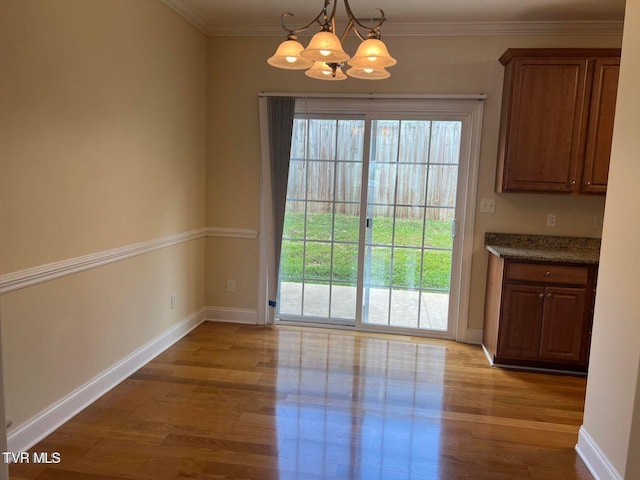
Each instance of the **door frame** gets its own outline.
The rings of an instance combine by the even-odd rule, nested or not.
[[[462,342],[469,341],[468,320],[474,229],[481,137],[485,95],[341,95],[265,93],[259,95],[261,142],[260,221],[259,248],[259,270],[257,308],[259,324],[274,324],[274,309],[268,306],[268,293],[274,286],[269,284],[272,273],[269,268],[274,262],[272,224],[271,189],[269,162],[268,118],[266,108],[266,99],[270,96],[288,96],[296,98],[296,113],[304,113],[307,109],[317,113],[363,114],[367,115],[418,114],[433,115],[445,120],[449,118],[463,121],[463,132],[461,140],[458,185],[456,204],[456,235],[461,237],[453,256],[451,286],[457,289],[457,298],[450,297],[449,310],[453,324],[451,334],[444,332],[443,338],[451,338]]]

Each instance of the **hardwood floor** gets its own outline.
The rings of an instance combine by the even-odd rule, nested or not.
[[[585,378],[509,371],[489,367],[480,347],[445,341],[293,327],[262,327],[205,323],[35,446],[32,452],[60,452],[60,464],[12,464],[11,479],[68,480],[149,479],[187,480],[238,479],[437,479],[450,480],[592,479],[574,450],[583,410]]]

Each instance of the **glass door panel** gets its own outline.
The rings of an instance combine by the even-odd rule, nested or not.
[[[371,120],[371,132],[365,248],[364,282],[362,323],[374,326],[398,327],[444,331],[448,330],[449,296],[458,169],[462,123],[457,121],[405,120]]]
[[[358,312],[357,291],[361,213],[361,193],[364,147],[364,119],[310,118],[296,118],[294,122],[284,230],[283,235],[279,285],[278,318],[284,320],[318,323],[335,323],[354,324]]]

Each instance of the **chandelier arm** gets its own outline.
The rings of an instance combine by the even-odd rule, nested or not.
[[[345,8],[349,17],[353,20],[354,23],[362,28],[370,31],[371,32],[377,32],[379,35],[379,29],[386,20],[385,15],[383,10],[378,8],[373,10],[380,13],[380,21],[376,25],[372,26],[368,26],[361,23],[356,17],[350,7],[348,0],[344,0]]]
[[[331,23],[331,30],[335,35],[335,20],[337,8],[337,5],[338,1],[334,0],[331,15],[327,21],[326,19],[326,15],[325,18],[326,24]],[[324,9],[326,14],[326,9],[329,4],[330,4],[331,0],[325,0],[325,5]]]
[[[366,39],[358,30],[355,25],[354,19],[350,18],[349,22],[345,28],[340,39],[341,42],[344,42],[348,35],[349,31],[353,31],[356,36],[362,41],[365,41]]]
[[[360,34],[360,33],[354,26],[353,30],[358,38],[362,41],[365,41],[367,38]]]
[[[323,12],[321,12],[310,22],[306,25],[302,27],[295,29],[291,29],[286,26],[285,21],[286,16],[294,16],[294,13],[286,12],[281,15],[281,25],[283,29],[291,35],[295,35],[296,34],[304,31],[310,27],[316,22],[321,25],[320,18],[323,14]]]

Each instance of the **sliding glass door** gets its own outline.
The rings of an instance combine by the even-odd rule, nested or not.
[[[458,311],[460,282],[462,265],[456,233],[459,229],[458,202],[469,197],[461,188],[468,188],[468,174],[461,166],[462,150],[469,157],[469,130],[462,115],[443,115],[425,113],[341,115],[324,112],[316,114],[307,111],[294,120],[285,218],[283,235],[276,317],[280,322],[355,326],[362,329],[411,333],[430,332],[436,336],[454,336],[450,317]]]

